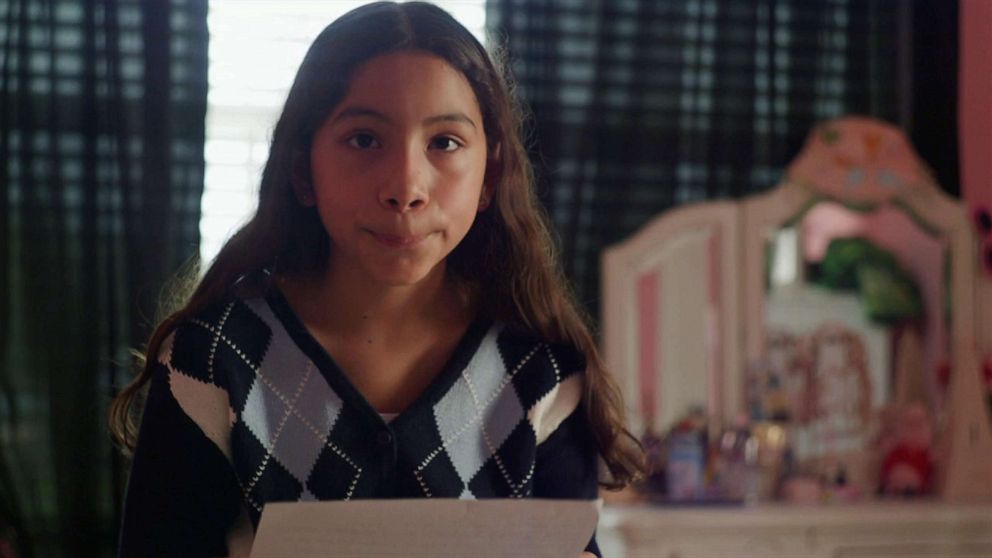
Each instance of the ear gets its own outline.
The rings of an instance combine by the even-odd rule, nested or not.
[[[290,182],[297,200],[303,207],[312,207],[316,205],[315,194],[313,188],[310,170],[309,157],[303,152],[298,150],[294,153],[290,175]]]
[[[482,189],[479,202],[478,209],[479,212],[485,211],[491,204],[492,198],[495,192],[495,188],[493,184],[485,182]]]
[[[493,150],[491,155],[487,158],[486,168],[484,176],[482,192],[480,196],[479,210],[480,212],[488,209],[496,192],[496,188],[502,176],[502,165],[500,144],[497,144]]]

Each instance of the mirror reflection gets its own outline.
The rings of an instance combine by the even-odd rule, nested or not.
[[[923,403],[929,409],[938,409],[949,356],[948,251],[945,239],[924,228],[899,206],[885,205],[869,211],[860,211],[823,199],[811,205],[771,234],[768,240],[765,296],[766,358],[748,372],[747,402],[752,419],[787,421],[792,425],[793,451],[798,462],[821,475],[843,477],[859,486],[877,486],[877,452],[866,451],[879,441],[884,425],[873,420],[886,405]]]

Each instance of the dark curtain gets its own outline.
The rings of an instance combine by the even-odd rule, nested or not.
[[[495,40],[504,43],[521,98],[531,109],[532,155],[541,196],[558,231],[565,268],[591,315],[598,315],[599,255],[603,248],[626,237],[659,212],[682,203],[748,195],[777,185],[786,164],[798,153],[809,130],[816,122],[848,114],[870,115],[907,128],[926,112],[914,112],[914,54],[937,62],[933,48],[914,49],[914,1],[899,0],[489,0],[486,20]],[[944,12],[957,3],[934,0],[915,4]],[[938,63],[953,79],[956,63],[944,57]],[[953,111],[954,99],[943,99],[942,111]]]
[[[931,167],[939,184],[949,194],[960,198],[960,181],[958,128],[959,3],[955,0],[912,0],[912,35],[906,39],[910,51],[911,77],[906,84],[912,109],[910,119],[905,125],[911,141],[923,160]]]
[[[0,336],[0,540],[13,541],[22,556],[110,556],[114,550],[125,468],[111,444],[104,418],[111,397],[132,375],[130,348],[139,348],[148,336],[164,281],[198,251],[198,221],[204,169],[203,150],[207,84],[206,0],[0,0]]]

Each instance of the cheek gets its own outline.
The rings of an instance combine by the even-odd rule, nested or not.
[[[314,186],[315,208],[326,231],[333,236],[346,228],[349,217],[355,213],[357,202],[355,192],[337,176],[332,179],[326,175],[321,178],[315,171],[313,186]]]
[[[323,213],[348,213],[368,195],[367,185],[376,179],[367,172],[363,174],[344,164],[338,164],[332,160],[328,159],[313,166],[313,182],[314,192]]]
[[[457,191],[467,199],[477,204],[484,187],[484,183],[486,179],[486,160],[484,154],[483,154],[460,161],[458,166],[452,172],[458,176],[453,182],[458,184]]]
[[[480,198],[483,190],[483,178],[481,174],[477,176],[473,174],[469,176],[463,176],[459,181],[452,183],[453,187],[445,190],[442,199],[437,200],[445,207],[456,210],[461,220],[472,220],[479,209]]]

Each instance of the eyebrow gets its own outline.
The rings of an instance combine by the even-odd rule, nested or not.
[[[343,109],[333,120],[335,123],[348,118],[369,117],[389,124],[393,120],[383,113],[371,108],[360,106],[354,106]],[[476,123],[469,117],[463,113],[459,112],[452,112],[429,117],[423,120],[423,124],[428,125],[440,122],[461,122],[477,128]]]
[[[469,117],[463,113],[459,112],[449,113],[430,117],[424,120],[424,124],[433,124],[439,122],[460,122],[465,123],[477,129],[477,127],[474,121]]]

